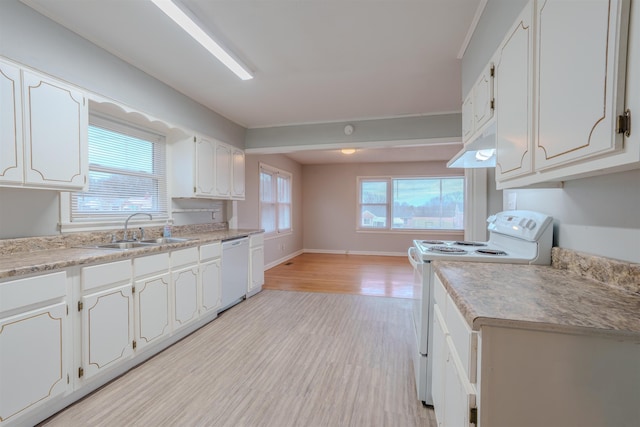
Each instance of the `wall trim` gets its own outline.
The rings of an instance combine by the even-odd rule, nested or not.
[[[382,256],[407,256],[407,252],[390,252],[368,251],[362,251],[340,250],[333,250],[311,249],[304,249],[303,252],[306,253],[318,253],[329,254],[352,255],[359,255]]]

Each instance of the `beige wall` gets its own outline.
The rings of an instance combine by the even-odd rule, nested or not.
[[[302,170],[303,174],[304,247],[304,251],[311,251],[345,253],[360,253],[404,255],[414,239],[461,239],[462,235],[435,232],[427,233],[410,232],[406,233],[364,232],[356,232],[357,198],[357,176],[424,176],[449,175],[460,176],[460,171],[447,169],[443,162],[412,162],[410,163],[377,163],[357,164],[305,165]]]
[[[302,166],[296,162],[281,154],[271,155],[247,155],[245,166],[245,200],[237,203],[238,228],[260,229],[259,206],[259,166],[261,162],[288,172],[292,174],[292,195],[293,201],[292,220],[293,232],[287,235],[265,238],[265,266],[268,268],[302,252],[303,246],[302,177]]]

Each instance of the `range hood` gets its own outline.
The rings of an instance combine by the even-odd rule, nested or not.
[[[496,163],[496,157],[495,153],[496,143],[496,125],[494,120],[474,139],[464,145],[463,149],[454,156],[447,164],[447,168],[486,168],[495,167]]]

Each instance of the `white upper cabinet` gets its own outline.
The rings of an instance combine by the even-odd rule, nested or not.
[[[496,123],[496,179],[499,180],[529,174],[533,169],[532,159],[533,127],[533,36],[533,2],[530,2],[523,11],[507,34],[496,55],[495,71]]]
[[[245,156],[244,151],[233,147],[232,159],[231,182],[231,197],[234,199],[240,199],[244,200],[245,196]]]
[[[540,170],[576,161],[588,157],[621,149],[624,137],[616,132],[617,115],[624,113],[624,84],[626,53],[626,43],[621,43],[620,36],[626,37],[629,13],[622,14],[622,0],[602,1],[584,1],[549,0],[538,2],[536,12],[538,25],[536,46],[538,70],[536,136],[536,169]]]
[[[474,139],[476,135],[481,132],[494,115],[493,98],[493,84],[494,66],[491,61],[485,68],[469,93],[463,102],[462,111],[462,126],[463,142],[466,143]]]
[[[638,6],[631,10],[629,0],[531,0],[507,34],[497,53],[496,74],[497,159],[496,176],[498,189],[527,186],[532,184],[571,179],[634,168],[640,166],[640,139],[632,134],[624,135],[625,95],[628,109],[634,110],[638,89],[634,77],[638,75],[638,42],[628,30],[635,31],[633,22],[640,24]]]
[[[195,137],[195,172],[194,195],[206,197],[215,195],[215,166],[214,162],[215,156],[215,142],[209,139],[202,137]]]
[[[230,190],[231,168],[231,163],[232,159],[231,154],[231,147],[225,144],[219,143],[216,146],[215,156],[216,168],[216,191],[217,195],[223,198],[229,198],[231,194]]]
[[[173,143],[171,153],[173,186],[172,191],[172,197],[223,199],[244,199],[244,152],[227,144],[205,136],[198,136]]]
[[[42,187],[52,187],[58,189],[81,189],[85,186],[88,173],[88,148],[87,144],[88,108],[84,95],[80,92],[56,81],[34,73],[23,71],[24,125],[25,184]]]
[[[86,187],[88,172],[88,150],[87,146],[88,108],[85,96],[82,92],[54,79],[26,70],[22,70],[18,65],[5,61],[0,62],[0,185],[54,189],[59,190],[82,190]]]
[[[21,90],[20,70],[17,66],[1,61],[0,62],[0,182],[21,184],[23,180],[23,148]]]

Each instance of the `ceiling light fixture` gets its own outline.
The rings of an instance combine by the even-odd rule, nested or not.
[[[341,149],[341,153],[347,155],[349,155],[354,153],[357,151],[354,149]]]
[[[149,0],[206,49],[242,80],[248,80],[253,78],[249,71],[235,59],[221,46],[215,41],[199,26],[181,9],[171,0]]]

